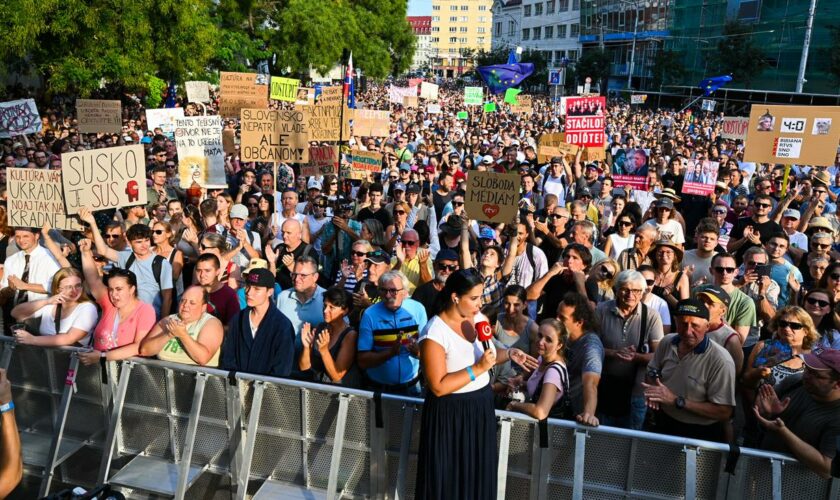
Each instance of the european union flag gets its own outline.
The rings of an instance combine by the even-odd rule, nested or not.
[[[731,75],[723,75],[721,76],[713,77],[702,80],[698,86],[704,91],[704,95],[708,96],[718,89],[733,80]]]
[[[503,64],[478,67],[477,69],[492,93],[500,93],[511,87],[517,86],[526,78],[534,72],[534,65],[531,63],[518,63],[514,64]]]
[[[512,64],[517,64],[518,62],[516,55],[516,50],[512,47],[509,52],[509,54],[507,64],[511,65]]]

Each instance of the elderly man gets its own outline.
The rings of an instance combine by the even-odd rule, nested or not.
[[[230,220],[231,228],[229,234],[231,253],[231,258],[239,267],[243,268],[247,266],[251,259],[261,257],[260,249],[262,248],[261,239],[259,234],[246,228],[249,213],[247,207],[241,204],[234,204],[230,211]]]
[[[709,329],[707,333],[707,337],[727,350],[731,356],[736,368],[736,377],[740,374],[744,358],[744,354],[740,337],[736,331],[725,322],[725,316],[731,300],[729,294],[721,288],[712,285],[705,287],[695,295],[706,306],[709,312]]]
[[[622,270],[635,269],[644,264],[651,265],[649,255],[658,234],[656,227],[648,224],[643,224],[636,229],[633,247],[622,251],[618,258],[618,264]]]
[[[185,291],[180,300],[178,313],[167,316],[158,322],[140,344],[140,356],[157,356],[160,360],[211,367],[218,367],[220,348],[225,334],[221,322],[208,312],[209,293],[200,286],[192,286]]]
[[[429,250],[419,247],[419,235],[414,229],[408,229],[402,233],[401,242],[396,247],[396,260],[393,265],[393,269],[403,272],[409,280],[409,294],[413,294],[417,287],[427,282],[432,280],[432,269]]]
[[[290,188],[282,193],[279,199],[275,198],[276,211],[272,216],[270,222],[271,232],[274,236],[270,243],[273,249],[284,242],[284,238],[282,228],[286,221],[292,219],[298,221],[302,226],[305,219],[305,215],[297,211],[298,201],[299,197],[297,192]],[[303,233],[302,238],[307,241],[309,236]]]
[[[427,282],[417,287],[412,296],[413,299],[421,303],[424,307],[428,317],[434,316],[434,307],[436,296],[443,288],[448,277],[455,271],[459,269],[459,261],[457,253],[449,249],[443,249],[436,255],[434,263],[434,279]]]
[[[605,253],[593,245],[597,236],[597,228],[595,224],[588,220],[575,222],[572,228],[571,234],[572,238],[572,242],[581,244],[587,248],[590,252],[592,259],[591,265],[593,266],[599,262],[607,258]]]
[[[385,392],[416,396],[420,394],[418,349],[417,342],[420,328],[426,324],[428,319],[424,307],[419,303],[407,297],[408,280],[400,271],[389,271],[379,278],[379,291],[382,298],[380,302],[369,307],[362,316],[359,331],[357,361],[360,368],[364,370],[366,386],[370,389]]]
[[[723,441],[725,427],[732,415],[735,404],[735,366],[729,352],[706,336],[709,326],[709,311],[703,303],[695,299],[687,299],[679,302],[675,314],[678,333],[664,336],[648,366],[647,383],[643,383],[644,393],[648,407],[656,412],[653,432],[709,441]]]
[[[354,308],[350,316],[351,324],[358,325],[365,310],[373,304],[378,303],[381,299],[378,283],[380,277],[390,269],[390,256],[384,251],[380,249],[368,253],[365,259],[365,264],[367,268],[367,275],[361,280],[357,282],[353,294],[353,300]]]
[[[767,431],[759,448],[793,455],[804,465],[826,479],[831,477],[831,466],[837,452],[837,440],[840,435],[840,350],[814,348],[811,353],[803,355],[805,368],[801,384],[796,384],[785,394],[777,395],[770,384],[763,385],[759,390],[754,411],[759,423]]]
[[[294,265],[298,258],[309,255],[312,251],[312,246],[305,243],[302,239],[302,225],[297,219],[287,219],[282,226],[283,243],[273,249],[269,245],[265,249],[270,271],[275,273],[277,283],[285,290],[294,287],[293,279],[291,275],[294,269]]]
[[[600,325],[600,337],[604,347],[605,359],[598,392],[599,398],[598,411],[601,424],[640,430],[645,421],[646,408],[642,387],[647,365],[651,360],[663,336],[663,325],[659,315],[641,301],[647,288],[646,279],[639,271],[626,270],[619,273],[614,284],[615,300],[600,303],[594,311]]]
[[[295,348],[299,351],[302,347],[300,333],[304,322],[316,326],[324,321],[323,312],[323,299],[324,289],[317,285],[319,276],[317,262],[313,257],[306,256],[298,258],[295,262],[292,276],[294,283],[293,288],[283,290],[277,298],[277,308],[291,321],[295,334]]]

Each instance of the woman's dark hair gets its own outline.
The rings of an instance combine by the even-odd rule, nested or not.
[[[840,269],[840,261],[837,261],[830,264],[824,272],[819,282],[818,286],[819,288],[830,289],[828,285],[828,279],[832,273]],[[833,293],[829,295],[833,297]]]
[[[342,287],[331,287],[325,291],[323,297],[324,301],[329,303],[337,307],[350,311],[353,308],[352,295]]]
[[[568,254],[569,251],[575,251],[581,259],[585,265],[585,269],[589,269],[592,263],[592,254],[590,250],[582,244],[576,243],[569,243],[563,250],[561,255],[564,257]]]
[[[643,217],[643,213],[641,208],[639,204],[633,201],[627,201],[624,208],[619,216],[629,216],[633,217],[637,227],[641,222]]]
[[[480,273],[474,268],[462,269],[454,272],[447,278],[445,286],[437,296],[435,303],[435,313],[439,314],[450,307],[453,303],[451,297],[453,293],[459,296],[463,296],[476,286],[483,284],[484,280]]]
[[[594,332],[598,331],[598,324],[594,313],[586,296],[576,292],[567,292],[560,305],[575,308],[571,318],[575,321],[581,321],[584,332]]]
[[[509,285],[504,289],[503,294],[503,298],[509,296],[516,296],[524,305],[527,301],[527,294],[525,288],[519,285]]]
[[[418,233],[419,245],[422,246],[426,245],[430,243],[430,232],[428,224],[425,220],[420,220],[415,222],[413,229]]]
[[[627,205],[625,207],[614,220],[619,221],[622,217],[626,217],[630,219],[633,224],[632,232],[639,226],[640,222],[640,218],[637,212],[633,210],[628,210]]]
[[[135,291],[134,296],[137,297],[137,279],[136,274],[132,271],[116,267],[114,267],[106,274],[104,282],[108,286],[112,278],[125,278],[129,286],[135,287]]]

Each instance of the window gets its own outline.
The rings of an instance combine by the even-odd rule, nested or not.
[[[477,29],[477,33],[482,34],[486,33],[485,32],[485,28],[483,27],[478,27]]]
[[[573,0],[572,6],[572,10],[580,10],[580,0]]]
[[[761,6],[760,0],[740,0],[738,10],[738,20],[758,20]]]
[[[554,51],[554,61],[558,63],[562,61],[563,57],[565,57],[565,51],[559,50],[558,51]]]
[[[458,10],[458,6],[454,5],[451,5],[450,7],[450,11],[456,11]]]
[[[557,38],[561,39],[565,39],[566,37],[567,30],[567,26],[564,24],[557,26],[558,30],[557,31]]]
[[[461,5],[460,8],[461,11],[467,11],[469,10],[469,6],[467,5]]]
[[[532,29],[533,33],[533,39],[535,40],[539,40],[541,37],[541,27],[535,27]]]
[[[546,3],[546,14],[553,14],[555,9],[555,0],[548,0]]]
[[[531,5],[525,5],[524,8],[524,17],[530,17],[531,15]]]
[[[439,11],[440,9],[440,5],[433,5],[433,11]]]
[[[479,45],[483,45],[485,42],[485,38],[483,37],[477,37],[477,44]]]
[[[438,22],[440,21],[440,17],[438,16],[433,16],[432,19],[433,22]]]
[[[461,37],[463,38],[459,38],[459,42],[462,44],[466,44],[467,42],[467,38],[465,37]]]
[[[457,27],[456,27],[452,26],[454,27],[449,27],[449,31],[450,33],[454,33],[457,32]]]
[[[570,37],[574,38],[579,36],[579,24],[571,24],[570,33]]]
[[[432,37],[431,40],[432,43],[439,43],[440,39],[439,37]]]
[[[459,31],[462,33],[466,33],[468,28],[463,26],[459,28]]]
[[[543,13],[543,4],[541,3],[536,3],[538,4],[534,4],[534,15],[537,16],[541,16]]]
[[[569,0],[558,0],[558,12],[564,12],[569,10]]]
[[[486,16],[479,16],[478,18],[478,22],[481,23],[485,23],[487,20]]]
[[[485,5],[480,5],[479,7],[478,5],[478,10],[481,11],[485,11],[487,10],[487,6]]]
[[[450,37],[449,40],[449,42],[453,44],[456,43],[457,43],[457,37]]]
[[[522,40],[529,40],[530,38],[530,29],[528,28],[523,28],[522,31]]]
[[[553,34],[554,27],[552,26],[546,26],[544,32],[544,38],[547,39],[552,39],[554,32]]]
[[[515,22],[511,20],[510,20],[508,24],[508,36],[513,36],[513,35],[515,31]]]
[[[456,22],[458,21],[458,17],[456,16],[450,16],[449,21],[452,22]]]
[[[464,23],[468,22],[468,16],[461,16],[459,19],[460,22]]]
[[[502,24],[501,22],[497,22],[495,26],[494,33],[497,36],[501,36],[502,28]]]
[[[451,54],[457,53],[457,49],[455,48],[449,48],[448,52]]]
[[[578,56],[578,51],[576,50],[569,50],[568,53],[568,57],[570,61],[576,61]]]
[[[432,27],[432,32],[436,33],[440,31],[440,28],[436,26],[434,27]]]

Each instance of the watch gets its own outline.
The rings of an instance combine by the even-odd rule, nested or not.
[[[685,398],[682,396],[678,396],[675,401],[675,408],[681,410],[685,408],[686,402]]]

